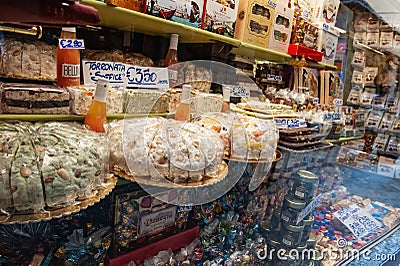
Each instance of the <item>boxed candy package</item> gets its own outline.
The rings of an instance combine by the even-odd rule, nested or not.
[[[363,71],[363,82],[364,86],[368,86],[375,87],[374,80],[375,78],[378,74],[378,68],[376,67],[365,67]]]
[[[380,40],[379,45],[380,49],[384,50],[389,51],[393,48],[393,39],[394,35],[393,31],[385,32],[382,31],[380,34]]]
[[[329,25],[329,27],[334,27],[336,22],[337,13],[339,8],[340,2],[340,0],[312,0],[310,4],[311,7],[313,11],[312,13],[313,21],[317,23],[321,22]]]
[[[287,1],[278,1],[275,10],[275,14],[272,23],[270,35],[267,49],[268,48],[272,50],[284,53],[288,53],[287,52],[291,37],[291,33],[294,16],[294,12],[292,8],[288,7]]]
[[[238,11],[235,28],[234,37],[235,38],[250,44],[256,45],[260,47],[266,48],[268,47],[269,37],[271,33],[271,29],[275,14],[276,3],[271,1],[249,0],[241,0],[239,4]]]
[[[318,45],[318,51],[323,52],[322,62],[333,65],[334,64],[337,48],[339,33],[339,31],[334,27],[329,27],[325,24],[319,24]]]
[[[354,68],[359,69],[363,69],[365,67],[366,55],[364,51],[360,50],[356,50],[353,55],[352,63],[351,64]]]
[[[156,1],[152,0],[153,1],[147,1],[146,12],[148,14],[179,23],[187,25],[198,28],[202,28],[202,24],[204,5],[205,1],[197,0],[192,1],[186,0],[179,0],[175,1],[171,0],[160,0]]]
[[[1,85],[1,109],[3,113],[32,114],[69,114],[70,97],[68,91],[55,86],[31,84],[9,83],[5,83]]]
[[[378,49],[379,47],[380,33],[378,32],[368,32],[366,36],[366,45],[372,48],[374,48]]]
[[[354,34],[353,45],[354,47],[359,48],[363,48],[362,45],[367,45],[367,33],[365,32],[357,32]]]
[[[300,45],[316,50],[317,50],[318,46],[318,27],[312,24],[302,17],[298,17],[294,20],[291,38],[291,44]]]
[[[229,37],[233,37],[235,29],[235,24],[237,17],[238,10],[240,2],[239,0],[235,1],[231,0],[210,0],[206,2],[206,5],[204,19],[204,29],[218,34],[225,35]],[[260,26],[258,22],[254,21],[253,27],[259,27],[261,31]],[[263,13],[265,11],[259,10]]]

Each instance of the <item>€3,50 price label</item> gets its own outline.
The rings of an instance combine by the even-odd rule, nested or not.
[[[85,49],[84,42],[84,40],[82,39],[59,39],[59,45],[60,49]]]

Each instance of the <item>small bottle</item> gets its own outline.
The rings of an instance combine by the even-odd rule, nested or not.
[[[105,132],[104,125],[107,119],[106,116],[106,99],[108,88],[108,80],[98,79],[97,84],[93,101],[85,118],[84,123],[87,126],[91,129],[97,132]]]
[[[189,85],[183,85],[182,92],[181,101],[179,105],[177,107],[176,112],[174,118],[176,120],[185,121],[189,121],[190,119],[190,102],[191,86]]]
[[[170,87],[174,87],[177,81],[178,77],[178,69],[172,66],[178,63],[179,63],[178,58],[178,53],[177,51],[179,34],[171,34],[170,40],[170,44],[169,49],[166,56],[164,60],[164,67],[168,67],[169,80],[170,82]]]
[[[60,49],[60,44],[57,47],[57,83],[59,87],[80,86],[80,53],[79,49]],[[60,39],[76,39],[76,29],[73,27],[63,27],[61,32]]]
[[[230,104],[231,88],[229,86],[223,85],[223,89],[222,87],[223,93],[223,100],[221,112],[225,113],[229,113],[230,111]]]

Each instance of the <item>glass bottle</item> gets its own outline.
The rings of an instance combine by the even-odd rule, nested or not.
[[[79,86],[80,82],[80,53],[79,49],[60,49],[60,44],[57,47],[57,82],[58,86],[62,87],[75,86]],[[61,32],[60,39],[76,39],[76,29],[73,27],[63,27]]]
[[[84,123],[87,126],[91,129],[97,132],[104,132],[104,125],[107,119],[106,116],[106,99],[108,88],[108,81],[103,79],[98,79],[97,84],[93,101],[85,118]]]
[[[177,50],[178,44],[179,35],[177,34],[171,34],[170,40],[170,44],[169,49],[166,56],[164,60],[164,67],[168,67],[168,72],[170,84],[170,87],[174,87],[177,81],[178,77],[178,69],[172,65],[179,63],[178,58],[178,54]]]
[[[190,119],[190,102],[191,86],[189,85],[183,85],[182,90],[182,92],[181,101],[177,107],[176,112],[174,118],[176,120],[185,121],[189,121]]]

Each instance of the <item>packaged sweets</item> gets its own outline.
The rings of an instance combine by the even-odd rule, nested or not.
[[[347,102],[349,104],[356,105],[360,103],[361,94],[360,90],[356,89],[353,88],[350,92],[348,97]]]
[[[366,57],[365,52],[361,50],[356,50],[354,53],[351,65],[355,68],[359,69],[363,69],[365,65]]]
[[[400,136],[391,136],[389,140],[388,144],[386,148],[386,155],[388,155],[398,158],[400,154]]]
[[[362,45],[366,45],[367,43],[367,33],[365,32],[357,32],[354,34],[353,45],[354,47],[359,48],[363,48]]]
[[[363,82],[364,86],[370,86],[374,87],[375,86],[374,81],[375,77],[378,75],[378,68],[376,67],[365,67],[363,71]]]
[[[375,96],[373,99],[372,103],[372,107],[377,110],[383,110],[385,107],[385,105],[387,97],[386,95],[384,96]]]
[[[352,81],[350,81],[354,84],[362,85],[364,80],[363,77],[363,72],[356,70],[354,70],[352,76]]]
[[[374,111],[371,111],[366,122],[365,126],[367,129],[376,130],[378,127],[380,123],[382,117],[382,113],[378,111],[372,110]]]
[[[380,33],[378,32],[368,32],[366,36],[366,45],[372,48],[378,49],[379,47]]]
[[[389,138],[389,135],[385,134],[378,134],[374,141],[374,143],[372,147],[372,151],[377,154],[384,154],[385,152],[386,146],[388,142]]]
[[[391,127],[396,116],[395,114],[388,113],[384,113],[383,117],[382,118],[381,122],[379,126],[379,130],[384,131],[390,130]]]

